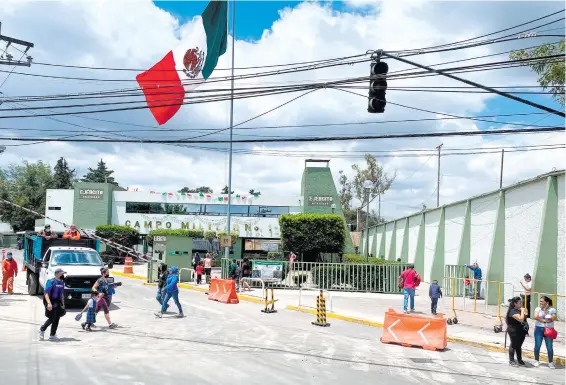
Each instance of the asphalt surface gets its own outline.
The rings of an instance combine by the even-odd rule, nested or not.
[[[234,306],[208,301],[205,294],[182,290],[180,295],[185,315],[182,319],[175,317],[176,307],[171,301],[171,313],[160,320],[153,315],[159,309],[155,297],[155,287],[143,286],[140,281],[117,277],[124,285],[118,289],[111,310],[112,321],[119,325],[118,329],[109,330],[101,313],[98,317],[96,331],[86,333],[74,319],[77,309],[68,309],[68,313],[61,321],[58,333],[60,342],[38,341],[38,328],[44,320],[41,299],[23,294],[0,294],[0,383],[14,385],[43,385],[76,384],[86,385],[199,384],[293,385],[303,384],[564,384],[564,369],[552,370],[544,366],[522,368],[510,367],[505,354],[451,343],[443,353],[379,343],[381,329],[333,320],[327,329],[310,325],[315,316],[281,309],[275,314],[261,314],[261,305],[243,302]],[[16,292],[25,293],[23,273],[16,280]]]

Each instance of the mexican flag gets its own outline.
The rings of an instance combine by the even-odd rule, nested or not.
[[[184,101],[185,94],[192,91],[208,79],[217,65],[219,57],[225,53],[227,48],[227,0],[218,1],[212,0],[208,5],[197,22],[199,26],[175,48],[167,53],[164,58],[148,70],[136,76],[137,81],[144,94],[148,107],[159,125],[164,124],[177,113]]]

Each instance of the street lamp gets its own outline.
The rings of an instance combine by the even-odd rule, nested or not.
[[[366,211],[366,222],[365,226],[366,240],[365,250],[366,258],[366,262],[368,261],[369,255],[369,233],[368,228],[369,206],[369,197],[370,191],[373,186],[373,182],[369,180],[365,180],[362,185],[365,191]]]

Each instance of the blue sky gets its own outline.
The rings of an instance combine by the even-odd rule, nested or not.
[[[275,21],[279,19],[279,12],[288,6],[292,8],[298,5],[301,1],[238,1],[236,8],[236,38],[246,40],[256,40],[260,38],[264,30],[270,28]],[[200,15],[208,3],[205,1],[153,1],[158,7],[170,13],[179,19],[181,23],[184,23],[196,15]],[[338,11],[346,11],[352,12],[355,10],[350,6],[340,1],[321,1],[320,3],[330,4],[332,8]],[[363,13],[365,8],[361,7],[354,11]]]

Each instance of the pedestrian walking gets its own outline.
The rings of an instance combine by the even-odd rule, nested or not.
[[[6,257],[2,262],[2,292],[6,294],[6,289],[9,294],[13,294],[13,289],[14,279],[18,273],[18,269],[17,262],[13,258],[12,252],[7,252]]]
[[[241,277],[240,279],[242,287],[242,291],[246,290],[250,291],[252,290],[248,282],[248,279],[251,278],[252,274],[252,268],[251,263],[248,258],[244,258],[242,263],[241,270]]]
[[[535,324],[535,333],[534,331],[535,346],[534,350],[535,360],[534,366],[539,367],[539,358],[543,340],[544,340],[546,346],[548,359],[548,367],[552,369],[556,368],[553,362],[553,340],[557,338],[557,333],[554,327],[554,322],[557,317],[556,309],[552,308],[553,303],[552,299],[547,296],[541,296],[539,303],[539,307],[536,308],[534,312]]]
[[[202,277],[204,269],[203,266],[202,262],[198,264],[196,268],[196,275],[197,279],[196,281],[197,285],[200,285],[202,282]]]
[[[524,277],[524,281],[520,281],[520,283],[524,290],[524,293],[520,295],[522,296],[524,306],[526,310],[526,314],[527,318],[530,318],[531,312],[530,313],[531,307],[531,292],[532,280],[531,275],[527,273]]]
[[[117,327],[117,325],[111,321],[110,312],[108,303],[106,299],[109,295],[109,291],[110,289],[108,281],[109,273],[109,268],[102,268],[101,271],[102,275],[95,283],[92,290],[101,293],[102,295],[98,300],[95,309],[96,315],[101,309],[104,313],[105,319],[107,320],[109,328],[113,329]]]
[[[196,252],[193,259],[193,269],[196,270],[196,268],[199,264],[201,260],[200,254],[197,252]]]
[[[46,322],[40,327],[39,334],[39,339],[44,341],[44,334],[48,327],[50,327],[50,333],[49,340],[54,341],[58,340],[57,333],[60,318],[66,314],[64,299],[64,274],[67,274],[62,268],[57,268],[54,273],[55,278],[48,280],[45,288],[43,301],[45,308],[45,315],[47,318]]]
[[[476,261],[473,265],[463,265],[465,266],[469,269],[473,271],[474,277],[474,284],[472,288],[471,298],[480,299],[482,299],[481,294],[481,289],[482,271]]]
[[[211,273],[213,260],[211,254],[209,253],[207,253],[205,258],[204,261],[204,273],[206,277],[206,283],[209,284],[211,279]]]
[[[159,268],[160,273],[158,283],[158,288],[156,298],[160,305],[162,305],[165,297],[165,292],[164,290],[165,286],[169,273],[169,269],[168,269],[166,264],[162,262]],[[168,309],[169,305],[167,305]]]
[[[414,269],[414,265],[410,264],[407,269],[402,272],[398,279],[398,284],[399,288],[403,289],[404,295],[404,304],[403,302],[404,313],[408,313],[409,298],[410,300],[410,312],[414,312],[415,310],[414,298],[415,294],[415,288],[419,285],[421,280],[419,275]]]
[[[103,294],[96,291],[91,291],[91,297],[88,301],[86,305],[81,312],[80,315],[82,318],[82,314],[86,313],[86,320],[81,325],[82,329],[90,332],[92,327],[96,322],[96,305],[99,299],[102,298]]]
[[[157,317],[161,318],[165,312],[167,308],[168,302],[172,297],[179,311],[178,317],[184,317],[182,307],[179,301],[179,290],[177,285],[178,283],[178,268],[175,266],[171,267],[171,272],[168,276],[164,287],[165,293],[165,297],[162,304],[160,312],[154,313]]]
[[[238,265],[236,259],[233,259],[229,269],[229,278],[236,282],[236,289],[238,293],[239,291],[239,285],[241,272],[241,268]]]
[[[526,366],[522,358],[522,345],[528,332],[528,323],[526,322],[525,311],[520,297],[515,297],[509,300],[509,308],[506,316],[507,332],[511,340],[509,348],[509,361],[510,365],[515,365]],[[515,362],[515,354],[517,358]]]
[[[429,290],[429,296],[431,300],[431,313],[434,315],[438,314],[437,313],[437,307],[438,299],[442,297],[443,295],[440,287],[437,280],[434,280],[432,284],[430,285]]]

